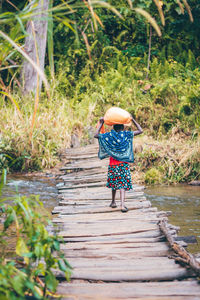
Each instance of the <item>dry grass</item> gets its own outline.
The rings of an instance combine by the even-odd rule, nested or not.
[[[135,144],[136,152],[135,157],[136,157],[133,176],[137,182],[145,182],[145,175],[147,171],[153,168],[157,169],[162,176],[162,183],[168,183],[187,182],[191,180],[198,180],[200,177],[200,139],[193,142],[182,136],[177,134],[170,137],[171,138],[158,141],[153,139],[146,136],[135,138]],[[142,149],[142,151],[137,151],[137,149]],[[158,177],[158,182],[160,181]]]

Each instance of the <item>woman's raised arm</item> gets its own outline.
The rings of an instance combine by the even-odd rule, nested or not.
[[[94,136],[94,138],[98,138],[102,127],[104,123],[104,119],[102,116],[99,121],[100,123],[98,127]]]
[[[132,122],[134,123],[138,130],[137,131],[133,131],[134,135],[135,136],[140,134],[144,132],[143,131],[140,125],[135,121],[133,117],[132,118]]]

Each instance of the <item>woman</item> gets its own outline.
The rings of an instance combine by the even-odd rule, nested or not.
[[[98,155],[101,160],[107,157],[110,157],[109,167],[108,168],[107,187],[112,189],[112,201],[109,207],[116,208],[117,206],[115,200],[116,190],[120,189],[121,211],[127,213],[128,209],[125,205],[125,191],[132,189],[131,175],[130,172],[129,163],[134,162],[133,147],[133,137],[142,133],[143,131],[140,125],[132,118],[132,122],[136,125],[138,131],[126,131],[123,124],[118,124],[114,125],[112,131],[103,134],[99,134],[104,123],[104,118],[102,117],[98,128],[94,137],[98,138],[99,144],[99,153]]]

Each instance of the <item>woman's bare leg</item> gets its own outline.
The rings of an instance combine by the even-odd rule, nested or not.
[[[128,210],[126,206],[125,205],[125,190],[124,189],[120,189],[120,193],[121,207],[121,211],[123,212],[127,212]]]
[[[115,200],[116,192],[116,190],[112,190],[112,201],[110,205],[110,207],[114,208],[117,207]]]

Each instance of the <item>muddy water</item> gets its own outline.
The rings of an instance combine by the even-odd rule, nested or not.
[[[188,250],[193,253],[200,253],[200,187],[195,187],[183,185],[177,186],[163,186],[149,187],[145,190],[146,196],[152,203],[153,206],[156,206],[159,210],[172,211],[172,214],[169,218],[170,223],[181,227],[179,234],[181,236],[195,235],[197,238],[198,244],[193,244],[189,245]],[[34,178],[19,176],[12,176],[8,178],[8,183],[3,189],[3,193],[2,197],[7,198],[11,198],[15,196],[16,192],[16,187],[20,195],[29,195],[31,194],[40,195],[40,199],[44,203],[44,207],[51,213],[52,209],[58,204],[57,196],[56,181],[53,179],[33,177]]]
[[[150,187],[145,190],[146,196],[151,202],[152,206],[156,206],[159,210],[172,211],[172,214],[169,218],[169,222],[174,225],[180,226],[179,236],[188,236],[195,235],[197,239],[198,243],[196,244],[190,244],[187,249],[192,253],[200,253],[200,187],[197,186],[179,185],[177,186],[162,186]]]
[[[7,183],[3,188],[2,198],[11,199],[15,197],[17,191],[20,195],[30,196],[28,195],[39,195],[40,199],[43,203],[46,210],[51,213],[51,212],[56,205],[58,201],[57,199],[57,195],[56,180],[54,179],[47,178],[29,177],[18,175],[20,176],[14,175],[16,176],[9,176],[7,179]]]

